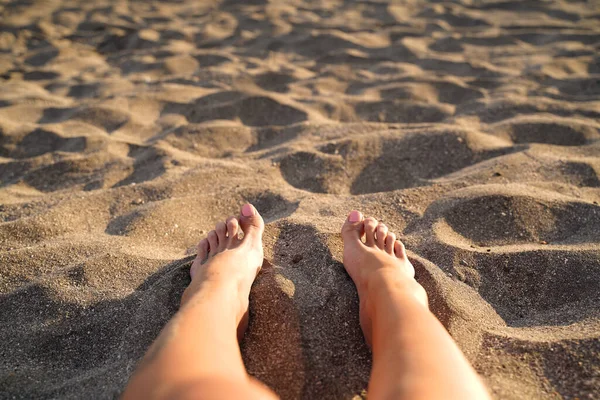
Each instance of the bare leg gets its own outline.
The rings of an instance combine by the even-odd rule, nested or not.
[[[230,217],[225,223],[221,222],[198,245],[198,255],[191,268],[192,282],[183,294],[180,310],[166,326],[148,351],[129,383],[124,394],[124,399],[181,399],[277,398],[272,392],[261,384],[248,376],[242,361],[238,340],[247,326],[247,315],[250,289],[263,260],[262,237],[264,226],[263,220],[253,206],[247,204],[242,207],[242,214],[238,218]],[[242,231],[244,235],[243,240],[237,237]]]
[[[489,399],[489,395],[479,378],[453,340],[441,324],[429,310],[426,292],[414,279],[414,269],[407,257],[403,245],[385,225],[372,218],[364,219],[359,211],[352,211],[342,229],[344,244],[344,266],[356,285],[360,299],[360,322],[366,339],[373,351],[373,364],[369,386],[369,399]],[[364,235],[365,243],[360,240]]]

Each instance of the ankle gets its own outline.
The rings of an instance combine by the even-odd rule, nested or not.
[[[410,286],[410,281],[414,281],[414,279],[403,273],[394,265],[390,267],[382,267],[370,272],[364,281],[364,289],[367,293],[369,295],[382,290],[388,290],[391,288],[402,288]]]
[[[376,304],[376,299],[384,297],[388,299],[399,295],[413,298],[428,308],[428,300],[427,295],[423,287],[413,278],[405,274],[398,271],[397,268],[381,268],[371,274],[364,289],[366,297],[372,300],[368,302],[373,306]]]
[[[220,304],[228,304],[234,302],[239,296],[237,293],[237,286],[234,282],[230,282],[225,280],[203,279],[198,279],[201,277],[196,277],[185,290],[181,299],[181,306],[191,302],[196,303],[210,301],[219,301]]]
[[[195,280],[187,287],[182,296],[180,304],[180,309],[191,307],[201,307],[206,306],[212,309],[218,309],[218,312],[224,316],[228,315],[232,315],[238,324],[248,310],[249,302],[249,294],[242,287],[243,285],[235,281],[214,280],[208,279],[195,281]]]

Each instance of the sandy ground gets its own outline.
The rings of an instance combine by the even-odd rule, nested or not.
[[[365,396],[371,359],[358,325],[356,292],[341,263],[340,225],[349,209],[357,208],[388,223],[405,241],[421,281],[430,294],[432,309],[455,338],[498,399],[553,398],[598,398],[600,385],[600,4],[594,1],[356,1],[150,1],[0,0],[0,398],[114,398],[121,392],[138,359],[178,306],[196,241],[246,201],[252,201],[266,218],[266,261],[251,296],[252,321],[242,348],[249,372],[267,383],[285,399],[348,399]]]

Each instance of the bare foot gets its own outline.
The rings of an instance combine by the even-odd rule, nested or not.
[[[240,340],[247,327],[249,298],[250,289],[263,262],[263,255],[262,236],[264,229],[264,222],[256,209],[250,204],[245,204],[242,208],[240,217],[230,217],[224,222],[220,222],[216,225],[215,230],[209,232],[206,238],[201,240],[197,246],[197,256],[190,270],[192,281],[184,293],[181,302],[182,308],[193,297],[204,292],[224,290],[231,294],[232,305],[237,316],[238,336]]]
[[[411,292],[427,308],[427,296],[422,286],[414,280],[415,271],[407,256],[404,246],[396,237],[394,233],[388,231],[387,226],[371,217],[365,219],[359,211],[354,210],[349,215],[342,228],[342,236],[344,244],[343,264],[356,285],[360,300],[360,321],[362,329],[368,344],[371,345],[371,311],[369,307],[369,293],[383,283],[391,281],[406,290]],[[361,241],[364,236],[365,242]]]

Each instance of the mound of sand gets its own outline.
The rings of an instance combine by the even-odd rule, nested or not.
[[[498,398],[591,398],[600,394],[600,9],[594,1],[457,0],[453,2],[399,1],[174,1],[1,0],[0,5],[0,398],[116,398],[140,357],[178,307],[196,242],[244,201],[252,201],[267,220],[265,266],[251,295],[251,324],[242,346],[248,371],[269,385],[284,398],[351,398],[365,394],[371,359],[358,325],[356,289],[340,264],[342,245],[338,229],[350,208],[384,220],[406,243],[434,310]]]

